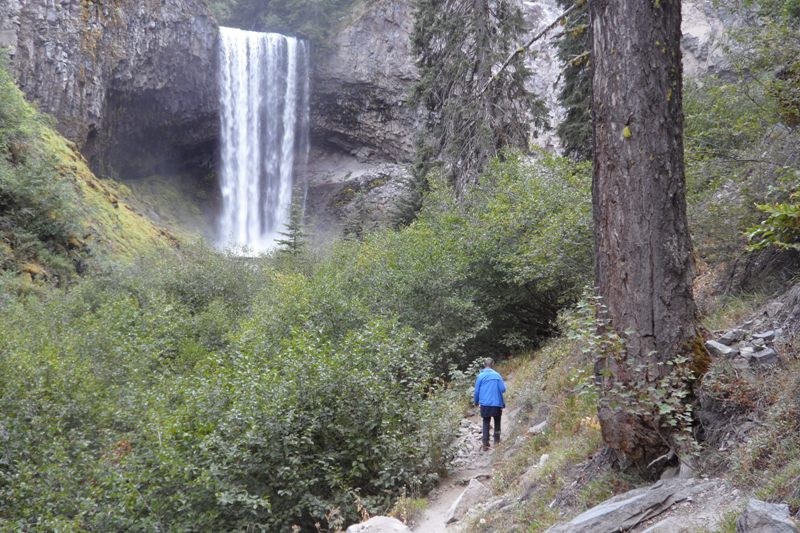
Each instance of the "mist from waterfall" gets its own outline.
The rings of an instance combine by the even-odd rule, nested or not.
[[[293,194],[300,194],[305,204],[306,184],[297,182],[296,176],[304,174],[309,148],[310,53],[308,44],[304,41],[274,33],[261,33],[220,27],[220,54],[221,176],[222,209],[218,227],[219,246],[258,252],[268,250],[288,222]]]

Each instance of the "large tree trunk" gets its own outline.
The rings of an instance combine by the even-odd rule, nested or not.
[[[609,327],[624,339],[621,357],[608,356],[598,364],[597,373],[605,392],[598,412],[605,442],[626,464],[645,465],[675,446],[674,431],[658,413],[656,402],[625,401],[625,390],[640,398],[648,396],[648,389],[664,386],[663,378],[673,372],[669,387],[692,387],[681,367],[662,364],[682,354],[688,358],[688,365],[696,375],[704,373],[709,360],[698,334],[696,310],[691,291],[694,268],[691,243],[686,217],[682,125],[681,5],[679,0],[591,0],[593,81],[594,155],[593,196],[595,235],[595,276],[599,293],[606,308]]]

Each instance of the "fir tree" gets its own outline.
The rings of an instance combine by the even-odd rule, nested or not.
[[[459,197],[475,181],[486,163],[506,145],[526,149],[531,124],[543,127],[545,114],[544,105],[524,87],[529,74],[522,57],[516,58],[510,67],[497,74],[488,90],[482,91],[494,74],[493,70],[521,40],[524,30],[524,22],[521,10],[513,0],[415,0],[416,18],[412,41],[421,76],[413,94],[413,100],[427,111],[425,132],[418,143],[418,165],[414,173],[419,180],[424,177],[434,164],[441,165],[444,174],[453,184]]]
[[[564,155],[577,160],[587,160],[592,158],[591,82],[591,57],[590,53],[592,37],[589,21],[588,4],[585,0],[558,0],[559,5],[566,9],[579,4],[575,11],[567,18],[564,28],[557,43],[558,57],[565,65],[563,73],[564,83],[559,95],[559,100],[566,111],[565,119],[558,126],[556,130],[563,147]]]
[[[306,231],[306,227],[303,221],[304,215],[300,194],[294,194],[291,208],[289,221],[285,226],[285,232],[278,232],[284,239],[275,239],[280,253],[296,258],[303,254],[306,248],[308,235]]]

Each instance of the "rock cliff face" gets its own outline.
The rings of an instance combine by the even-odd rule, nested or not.
[[[214,23],[201,0],[4,0],[0,5],[0,44],[9,47],[12,55],[12,67],[22,89],[42,110],[55,116],[61,132],[79,145],[96,170],[126,177],[151,172],[164,165],[191,165],[214,156],[217,131],[216,32]]]
[[[332,145],[365,159],[375,158],[396,161],[409,161],[413,150],[413,135],[416,125],[416,112],[406,101],[408,92],[418,76],[411,50],[410,37],[413,25],[413,8],[410,1],[375,0],[361,4],[345,23],[328,48],[318,53],[314,82],[312,106],[312,136],[317,145]]]
[[[214,168],[218,137],[217,27],[201,0],[0,0],[0,46],[11,50],[11,66],[24,92],[44,111],[57,117],[59,131],[78,144],[96,172],[128,178],[154,174],[198,176]],[[407,166],[413,156],[413,139],[419,123],[417,111],[408,102],[408,95],[418,76],[410,41],[414,12],[411,0],[373,0],[357,3],[326,48],[316,52],[312,88],[312,139],[318,159],[309,166],[310,203],[324,223],[352,216],[355,210],[376,208],[365,217],[370,225],[389,211],[390,200],[403,189],[398,184],[409,175]],[[720,36],[731,21],[722,18],[708,0],[688,0],[684,5],[684,55],[687,74],[724,71]],[[537,44],[537,53],[528,55],[533,73],[531,87],[546,99],[554,127],[563,115],[557,99],[561,69],[552,44],[544,40]],[[532,32],[539,31],[561,12],[555,0],[521,0]],[[558,150],[557,141],[551,133],[536,139],[542,146]],[[347,201],[350,196],[359,199],[359,205]]]

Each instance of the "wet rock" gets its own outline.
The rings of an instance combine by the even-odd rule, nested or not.
[[[716,341],[710,340],[706,342],[706,346],[711,354],[715,356],[722,357],[732,357],[738,353],[738,350]]]
[[[408,103],[407,95],[418,78],[418,74],[410,38],[413,26],[413,2],[397,2],[393,0],[372,0],[358,10],[352,20],[336,33],[317,63],[312,100],[312,137],[318,142],[323,142],[363,158],[365,154],[391,161],[410,161],[414,149],[413,138],[417,123],[416,109]]]
[[[796,533],[799,531],[790,518],[788,505],[769,503],[754,499],[750,499],[748,503],[747,507],[741,517],[737,520],[736,527],[736,533]]]
[[[476,479],[472,479],[467,487],[453,504],[448,512],[446,523],[451,523],[460,520],[475,506],[488,500],[492,495],[491,490]]]
[[[353,525],[347,528],[346,533],[410,533],[410,529],[400,521],[394,518],[383,516],[378,516],[372,518],[365,522]]]
[[[0,26],[5,44],[12,43],[16,53],[10,67],[21,88],[44,111],[56,117],[59,131],[77,144],[96,171],[115,169],[122,175],[150,171],[149,165],[168,155],[187,163],[209,158],[208,154],[214,152],[218,130],[216,67],[217,27],[203,0],[175,0],[168,2],[144,2],[129,0],[115,1],[113,10],[106,9],[96,2],[71,2],[65,3],[18,0],[0,3]],[[150,28],[154,19],[163,22],[157,29]]]

